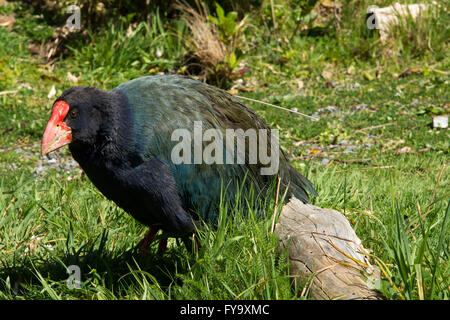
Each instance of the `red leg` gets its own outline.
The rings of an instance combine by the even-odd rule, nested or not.
[[[144,259],[147,255],[147,250],[148,250],[151,243],[152,243],[155,236],[159,229],[155,228],[150,228],[149,230],[143,239],[139,242],[138,246],[141,250],[141,255]]]
[[[168,239],[166,238],[162,238],[159,243],[158,252],[160,254],[164,253],[166,251],[167,247],[167,243]]]

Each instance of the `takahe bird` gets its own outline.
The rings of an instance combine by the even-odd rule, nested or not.
[[[140,244],[145,247],[149,245],[157,231],[161,229],[171,236],[184,236],[194,233],[196,222],[201,219],[213,224],[217,218],[221,192],[226,188],[227,192],[232,198],[236,191],[236,182],[253,186],[257,192],[266,189],[274,176],[261,174],[260,169],[265,166],[260,163],[206,163],[195,161],[188,163],[173,163],[172,152],[178,141],[173,141],[174,130],[184,128],[193,133],[195,124],[201,123],[204,129],[216,129],[225,135],[227,129],[258,130],[263,129],[270,130],[264,121],[238,99],[225,91],[190,78],[174,75],[146,76],[123,83],[111,91],[105,91],[92,87],[70,87],[55,102],[42,139],[42,156],[67,144],[72,155],[93,183],[106,197],[114,202],[140,222],[150,227],[148,234]],[[317,195],[310,182],[295,170],[281,150],[279,154],[278,173],[283,189],[288,188],[288,194],[293,195],[304,202],[309,202],[308,193]],[[246,144],[245,155],[247,160],[253,151]]]

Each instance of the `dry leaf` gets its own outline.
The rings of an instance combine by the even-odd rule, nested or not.
[[[404,139],[394,140],[390,139],[392,140],[389,140],[389,141],[385,143],[385,147],[390,148],[388,147],[395,146],[396,146],[400,144],[405,143],[405,140]]]
[[[343,5],[338,2],[333,0],[321,0],[320,3],[323,6],[329,8],[334,8],[335,4],[337,8],[339,8]]]
[[[68,78],[70,82],[75,83],[75,84],[78,83],[78,77],[77,77],[72,74],[70,73],[72,72],[68,72],[67,74],[67,78]]]
[[[406,70],[401,73],[398,77],[401,78],[414,74],[418,75],[422,74],[423,71],[421,69],[413,68],[407,68]]]
[[[7,31],[11,31],[14,24],[16,20],[14,16],[10,15],[0,15],[0,27],[5,27],[9,30]]]
[[[401,148],[396,151],[396,154],[400,154],[409,153],[413,150],[408,146],[404,146],[406,147]]]
[[[331,80],[333,75],[332,74],[330,71],[324,70],[323,70],[321,75],[322,75],[323,78],[327,80]]]
[[[56,94],[56,90],[54,85],[52,85],[52,86],[49,93],[47,97],[49,98],[47,99],[52,99]]]
[[[258,90],[258,87],[244,87],[246,88],[241,88],[240,91],[245,92],[255,91]]]
[[[59,79],[57,77],[50,75],[45,74],[41,74],[40,77],[41,79],[45,80],[49,80],[55,82],[60,83]]]
[[[320,149],[312,148],[313,149],[309,149],[309,153],[316,154],[321,152],[321,150]]]

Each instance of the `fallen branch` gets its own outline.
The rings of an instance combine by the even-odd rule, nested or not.
[[[36,146],[40,144],[40,141],[35,141],[37,142],[34,142],[26,144],[21,144],[14,146],[2,149],[0,149],[0,153],[7,152],[21,148],[31,147]]]
[[[0,92],[0,96],[10,94],[15,94],[19,91],[17,90],[11,90],[7,91],[2,91]]]
[[[356,132],[365,133],[364,131],[369,130],[370,130],[383,127],[392,125],[396,124],[396,122],[392,122],[390,123],[389,123],[378,125],[371,126],[364,128],[356,130],[355,129],[355,134]]]

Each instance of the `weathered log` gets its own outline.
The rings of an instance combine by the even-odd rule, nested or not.
[[[309,285],[309,295],[316,299],[380,299],[381,297],[374,289],[374,283],[379,277],[379,271],[370,264],[367,250],[362,245],[347,219],[338,211],[305,204],[293,197],[290,202],[283,208],[274,231],[280,239],[280,251],[287,248],[290,265],[290,274],[295,282],[299,281],[304,285]]]

